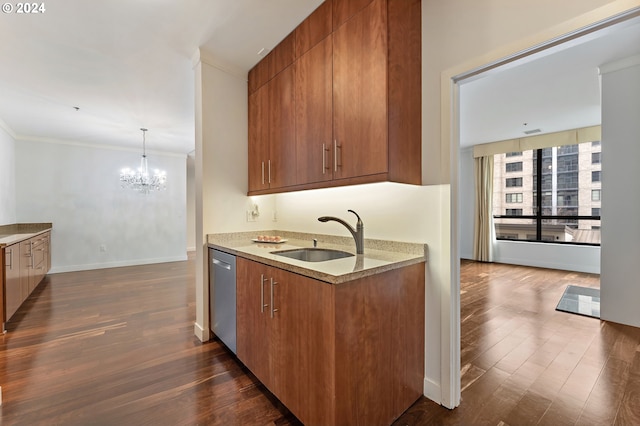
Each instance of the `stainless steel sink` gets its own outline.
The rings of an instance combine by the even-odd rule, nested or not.
[[[298,249],[294,249],[275,251],[270,253],[307,262],[320,262],[355,256],[351,253],[338,250],[318,248],[299,248]]]

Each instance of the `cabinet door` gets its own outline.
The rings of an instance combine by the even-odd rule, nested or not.
[[[333,61],[333,97],[334,119],[334,138],[337,142],[338,166],[334,178],[347,178],[388,172],[387,60],[386,0],[374,0],[371,4],[339,28],[334,32]]]
[[[294,66],[289,66],[273,78],[267,85],[268,90],[269,140],[269,154],[267,165],[267,178],[270,188],[278,188],[295,185],[296,181],[296,163],[294,92]]]
[[[248,153],[248,191],[256,191],[270,188],[267,175],[268,171],[269,141],[268,100],[267,96],[268,94],[267,85],[263,85],[248,97],[249,106]]]
[[[271,379],[269,353],[271,344],[270,327],[270,311],[269,292],[270,278],[268,268],[264,265],[238,257],[236,263],[236,290],[237,316],[236,320],[237,328],[237,356],[267,388],[271,389]]]
[[[295,29],[295,55],[297,59],[332,33],[333,29],[332,20],[332,0],[324,2]]]
[[[331,180],[333,176],[334,165],[332,127],[332,37],[327,37],[297,60],[295,66],[296,87],[295,92],[296,126],[297,184],[303,184]]]
[[[24,299],[22,297],[22,290],[20,276],[20,262],[21,258],[20,253],[20,244],[14,244],[4,248],[5,252],[5,321],[9,320],[19,307]]]
[[[27,299],[33,286],[36,278],[35,275],[33,251],[33,244],[32,239],[21,242],[20,265],[20,277],[22,293],[22,298],[21,302]]]
[[[333,286],[322,282],[273,268],[277,283],[274,287],[274,307],[276,311],[273,320],[275,331],[274,341],[278,343],[271,351],[273,372],[274,394],[305,424],[333,424],[334,366],[334,331]],[[312,392],[308,386],[313,386]]]
[[[373,0],[333,0],[333,26],[334,30],[336,29],[350,18],[358,13],[362,9],[368,5]]]

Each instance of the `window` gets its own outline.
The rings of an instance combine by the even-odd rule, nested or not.
[[[512,163],[506,163],[506,172],[511,172],[522,171],[523,169],[523,162],[514,162]]]
[[[506,202],[509,203],[522,203],[523,201],[523,193],[508,193],[510,194],[506,194]]]
[[[522,152],[521,151],[519,152],[512,152],[506,153],[506,157],[522,156]]]
[[[515,177],[506,177],[501,185],[494,185],[494,192],[493,196],[495,233],[498,239],[515,239],[523,241],[548,242],[571,244],[599,245],[599,239],[592,230],[600,226],[600,189],[593,189],[593,185],[588,176],[592,173],[593,182],[601,182],[601,171],[594,170],[592,165],[600,161],[600,149],[592,149],[592,142],[586,142],[590,145],[575,144],[524,151],[519,154],[518,161],[509,161],[514,153],[494,156],[495,166],[508,172],[521,172]],[[593,204],[589,200],[590,191]],[[576,232],[582,230],[589,232]]]
[[[519,177],[515,178],[507,178],[506,181],[506,187],[522,187],[522,177]]]

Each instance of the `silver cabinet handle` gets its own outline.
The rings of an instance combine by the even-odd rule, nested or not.
[[[261,274],[261,280],[260,284],[261,290],[261,305],[260,307],[261,313],[264,313],[264,308],[270,305],[264,303],[264,282],[268,280],[265,277],[264,279],[264,274]]]
[[[262,161],[261,164],[261,177],[262,175],[261,181],[264,186],[265,183],[265,174],[264,165],[264,161]]]
[[[278,284],[278,283],[271,278],[271,286],[270,293],[271,303],[270,312],[271,310],[270,317],[273,318],[274,318],[274,313],[279,311],[278,310],[274,308],[274,286]]]
[[[13,249],[10,249],[9,252],[9,263],[8,265],[4,265],[7,266],[11,271],[13,268],[12,263],[13,255]]]
[[[268,160],[268,183],[271,184],[271,162],[272,161]]]
[[[325,174],[326,166],[325,154],[326,152],[325,145],[323,142],[322,147],[322,174]]]
[[[231,270],[231,265],[228,263],[221,261],[217,259],[212,259],[212,263],[217,266],[221,267],[228,270]]]

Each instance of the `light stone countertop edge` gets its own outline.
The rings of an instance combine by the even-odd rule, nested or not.
[[[332,284],[338,284],[427,261],[427,244],[422,244],[369,239],[365,239],[365,254],[339,259],[324,262],[305,262],[273,254],[270,252],[303,247],[313,247],[313,239],[318,239],[318,248],[337,249],[355,254],[355,245],[352,238],[320,234],[309,234],[277,230],[279,231],[267,231],[209,234],[207,238],[208,247],[220,250],[224,252]],[[251,241],[259,235],[278,235],[288,241],[281,243],[258,243]]]
[[[0,248],[18,243],[43,233],[52,229],[52,223],[23,223],[19,224],[5,225],[0,226]]]

